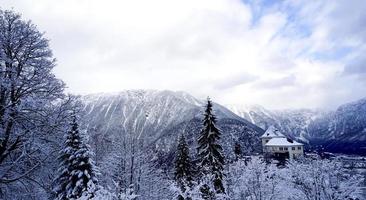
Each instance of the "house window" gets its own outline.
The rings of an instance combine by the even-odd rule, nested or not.
[[[287,146],[286,148],[285,146],[284,150],[288,150]]]
[[[298,150],[301,150],[301,147],[298,147]]]
[[[283,147],[279,147],[279,150],[283,150]]]
[[[265,140],[265,144],[266,143],[270,140]]]
[[[292,147],[292,150],[296,150],[295,147]]]

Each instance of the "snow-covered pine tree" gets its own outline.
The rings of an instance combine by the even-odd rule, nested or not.
[[[182,134],[179,139],[176,155],[175,164],[175,180],[182,193],[184,193],[192,186],[193,174],[193,168],[191,160],[189,156],[189,148],[186,142],[184,135]],[[178,199],[181,200],[186,199],[181,195],[179,195]]]
[[[234,147],[235,161],[239,160],[243,155],[242,154],[241,146],[239,142],[235,142]]]
[[[222,153],[222,148],[218,141],[220,140],[221,134],[219,130],[216,126],[216,118],[212,110],[212,102],[208,97],[207,104],[204,115],[203,123],[203,127],[199,136],[198,141],[198,157],[199,165],[201,168],[201,174],[212,177],[212,184],[214,185],[214,189],[216,193],[225,193],[225,189],[223,185],[223,175],[224,157]],[[207,193],[210,188],[204,187],[202,189],[203,193]],[[205,196],[205,194],[202,195]]]
[[[77,199],[81,197],[85,199],[89,199],[93,197],[96,189],[96,185],[97,181],[96,176],[96,168],[91,157],[92,155],[87,144],[84,143],[80,134],[78,124],[75,116],[71,125],[71,130],[67,132],[65,143],[65,148],[61,152],[60,159],[61,163],[59,169],[60,175],[57,180],[57,185],[56,191],[57,195],[57,199],[61,200],[72,199]]]
[[[126,195],[127,187],[127,181],[125,176],[126,172],[126,162],[123,158],[119,158],[119,161],[117,165],[117,170],[115,174],[114,175],[115,181],[116,179],[117,187],[117,194],[120,194],[125,193]]]

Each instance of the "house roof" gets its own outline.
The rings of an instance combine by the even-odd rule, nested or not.
[[[265,145],[266,146],[300,146],[300,145],[302,146],[303,144],[297,142],[286,138],[284,137],[276,137],[278,138],[273,138],[268,141]]]
[[[270,126],[266,131],[261,137],[262,138],[285,138],[285,137],[278,129],[273,126]]]

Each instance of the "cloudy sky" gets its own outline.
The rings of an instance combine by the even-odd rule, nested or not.
[[[101,92],[113,92],[129,89],[157,89],[184,90],[200,98],[210,95],[214,100],[223,104],[258,104],[271,108],[324,108],[331,109],[343,103],[366,97],[366,2],[362,0],[331,0],[327,1],[289,0],[268,1],[212,0],[31,0],[0,0],[0,7],[20,12],[25,19],[31,19],[51,41],[51,47],[58,62],[55,72],[57,76],[66,82],[69,92],[82,94]]]

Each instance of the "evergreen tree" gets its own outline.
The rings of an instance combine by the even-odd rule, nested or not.
[[[189,149],[187,144],[183,135],[181,135],[179,139],[175,163],[175,180],[177,184],[183,193],[186,192],[187,189],[192,186],[193,174],[193,168],[191,160],[189,156]],[[183,200],[184,198],[181,194],[178,198],[179,200]]]
[[[216,193],[225,193],[225,189],[223,185],[223,175],[224,157],[222,153],[222,147],[218,142],[221,136],[219,129],[215,126],[216,122],[216,118],[212,110],[212,101],[208,98],[203,121],[203,128],[198,139],[198,157],[199,165],[202,169],[201,174],[212,177],[212,184]],[[203,191],[203,196],[207,196],[210,192],[207,186],[201,188],[201,191]]]
[[[234,148],[235,160],[236,161],[241,158],[243,154],[242,153],[241,146],[239,142],[235,142]]]
[[[96,170],[93,162],[91,158],[92,155],[87,145],[83,143],[83,141],[79,131],[78,125],[76,121],[76,117],[75,116],[71,125],[71,130],[67,132],[65,143],[65,148],[61,151],[60,160],[61,162],[59,170],[60,175],[57,180],[58,187],[56,189],[57,199],[61,200],[72,199],[77,199],[81,197],[88,199],[93,198],[96,188],[97,179],[96,178]]]
[[[114,175],[114,179],[118,185],[116,186],[118,186],[117,190],[117,194],[124,194],[128,193],[126,192],[128,188],[127,184],[127,180],[125,176],[126,172],[126,162],[123,158],[119,158],[118,157],[119,161],[117,164],[117,169],[115,174]]]

